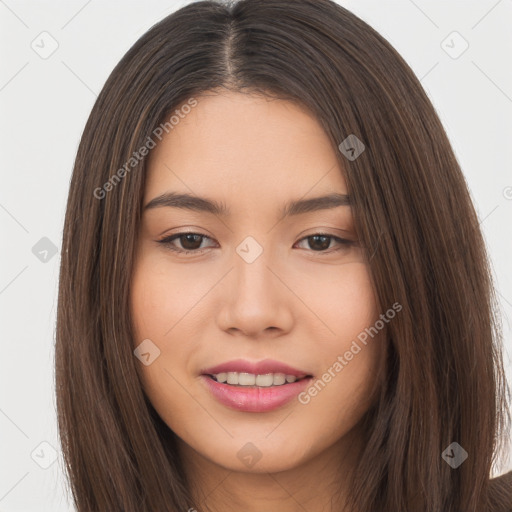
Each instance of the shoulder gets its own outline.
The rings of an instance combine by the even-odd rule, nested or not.
[[[492,479],[489,482],[489,512],[512,512],[512,471]]]

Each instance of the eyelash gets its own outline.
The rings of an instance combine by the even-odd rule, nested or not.
[[[166,248],[180,254],[200,254],[209,248],[191,250],[179,249],[172,245],[172,242],[182,236],[189,235],[195,235],[200,237],[203,239],[212,239],[208,236],[193,232],[180,232],[182,233],[177,233],[158,241],[158,243],[163,245]],[[341,238],[328,233],[314,233],[299,240],[297,244],[303,241],[316,236],[321,237],[326,237],[336,241],[341,245],[336,249],[329,249],[321,251],[310,251],[319,254],[328,254],[342,250],[355,245],[355,242],[351,240]]]

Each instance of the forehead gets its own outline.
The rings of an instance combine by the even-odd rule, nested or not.
[[[326,134],[317,120],[299,105],[285,100],[272,99],[262,96],[228,92],[211,92],[195,98],[197,105],[180,113],[179,120],[150,153],[146,190],[146,199],[168,190],[172,190],[210,196],[219,195],[233,203],[238,198],[243,202],[255,202],[270,195],[276,198],[305,196],[310,190],[313,195],[332,192],[343,193],[347,192],[338,156]]]

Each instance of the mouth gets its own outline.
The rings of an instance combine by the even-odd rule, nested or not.
[[[275,385],[283,385],[287,383],[291,383],[312,375],[308,372],[278,361],[267,359],[257,362],[253,362],[242,359],[238,359],[222,363],[210,368],[203,369],[200,374],[209,376],[220,382],[235,385],[255,385],[264,387]]]
[[[256,374],[244,372],[221,372],[216,374],[206,374],[207,377],[219,383],[237,387],[253,387],[264,388],[288,385],[312,377],[312,375],[297,376],[289,374],[279,373]]]
[[[279,408],[292,401],[313,380],[313,375],[307,372],[276,361],[266,360],[256,363],[243,360],[235,360],[202,371],[200,376],[211,396],[221,404],[235,410],[245,412],[268,412]]]

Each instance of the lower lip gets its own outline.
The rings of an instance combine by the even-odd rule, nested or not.
[[[311,377],[305,378],[299,381],[278,386],[264,387],[250,387],[234,386],[218,382],[206,375],[201,375],[202,379],[205,383],[212,394],[220,403],[233,409],[246,412],[266,412],[274,410],[284,405],[289,402],[307,387],[312,378]]]

